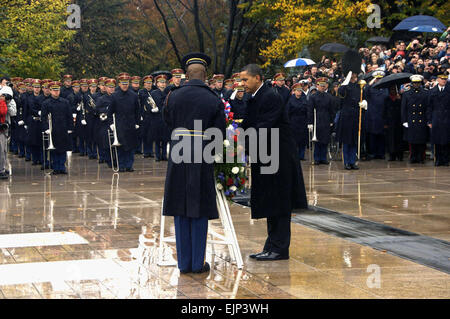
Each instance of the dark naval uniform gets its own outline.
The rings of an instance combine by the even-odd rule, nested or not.
[[[426,113],[428,104],[428,92],[421,87],[417,89],[413,88],[403,94],[401,109],[402,123],[408,123],[406,137],[406,141],[410,144],[411,154],[410,159],[411,163],[423,163],[425,159],[425,151],[428,138],[428,130]]]
[[[65,153],[72,149],[72,144],[71,138],[69,131],[71,132],[73,128],[73,122],[71,106],[68,100],[60,97],[56,99],[51,97],[43,103],[42,111],[43,125],[43,131],[49,129],[48,114],[51,114],[52,122],[52,140],[56,150],[51,151],[51,155],[52,167],[55,174],[62,174],[66,173],[65,164],[67,158]]]
[[[344,166],[352,168],[357,168],[355,164],[357,156],[357,150],[359,126],[359,116],[360,108],[359,106],[361,91],[359,84],[350,82],[348,85],[340,86],[338,90],[339,97],[342,99],[341,104],[341,110],[338,123],[336,130],[338,141],[343,144],[343,150]]]
[[[384,159],[385,155],[385,143],[384,124],[383,113],[384,115],[385,101],[389,94],[388,89],[384,88],[380,89],[367,86],[365,90],[368,106],[365,116],[366,140],[368,148],[368,155],[376,159]]]
[[[129,90],[125,92],[120,89],[112,95],[112,101],[108,111],[108,121],[111,126],[113,123],[113,115],[115,113],[117,134],[119,142],[122,145],[118,148],[119,166],[120,171],[133,171],[134,153],[138,143],[137,129],[136,126],[139,123],[140,117],[139,103],[137,94]]]
[[[427,113],[428,124],[432,124],[431,133],[431,143],[435,145],[435,166],[448,166],[450,159],[450,85],[447,81],[445,87],[439,87],[437,84],[433,89],[429,91],[429,99]]]
[[[218,215],[216,200],[214,172],[214,164],[205,163],[202,156],[201,163],[174,163],[172,153],[169,158],[165,187],[163,215],[168,216],[175,216],[176,238],[177,247],[178,265],[181,271],[199,271],[203,268],[205,254],[208,219],[217,219]],[[172,133],[171,152],[177,144],[188,139],[192,146],[189,158],[194,159],[194,139],[201,139],[202,152],[207,142],[203,138],[203,134],[194,134],[194,121],[199,120],[202,124],[202,132],[213,127],[220,129],[225,137],[225,125],[224,105],[215,93],[207,87],[203,81],[194,79],[169,94],[164,111],[164,121]],[[177,131],[176,128],[184,128],[186,131]]]
[[[308,103],[306,99],[306,96],[303,92],[298,100],[295,95],[291,96],[286,107],[288,112],[288,117],[291,129],[292,129],[295,141],[296,141],[299,152],[299,156],[300,160],[304,159],[305,150],[308,143],[308,132],[307,125],[308,119],[307,115],[308,109]]]
[[[335,106],[333,97],[329,93],[317,91],[317,93],[310,96],[308,103],[309,104],[308,111],[308,125],[314,125],[314,108],[316,111],[316,136],[319,142],[315,142],[314,149],[314,164],[329,164],[327,160],[328,144],[330,143],[331,133],[331,124],[333,124],[334,118]]]

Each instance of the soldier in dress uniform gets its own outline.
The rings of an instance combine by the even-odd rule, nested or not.
[[[133,76],[131,77],[130,78],[131,84],[131,88],[134,93],[138,94],[138,93],[140,89],[140,85],[141,77],[139,76]]]
[[[234,73],[231,78],[234,81],[233,84],[237,84],[236,83],[240,84],[241,80],[240,75],[240,73]]]
[[[52,140],[55,150],[51,150],[51,157],[53,173],[51,174],[67,174],[65,163],[67,159],[67,151],[70,151],[72,146],[71,138],[70,134],[72,134],[73,122],[71,106],[67,99],[60,97],[60,91],[61,83],[58,81],[49,82],[51,93],[51,98],[48,99],[43,103],[42,110],[43,128],[47,134],[51,134]],[[48,114],[51,114],[51,118],[52,130],[50,131]]]
[[[431,143],[435,145],[435,166],[449,166],[450,156],[450,84],[448,81],[448,72],[440,72],[437,76],[437,85],[429,91],[429,98],[427,112],[427,123],[431,130]]]
[[[86,117],[87,119],[85,100],[85,96],[89,90],[88,79],[80,79],[80,102],[77,103],[77,114],[75,132],[78,137],[79,141],[79,149],[81,157],[87,156],[87,142],[86,142],[88,134]]]
[[[156,108],[154,107],[150,110],[151,114],[151,122],[150,126],[152,137],[152,139],[155,143],[155,151],[156,161],[167,160],[167,144],[170,139],[170,133],[162,118],[162,111],[166,95],[164,91],[167,85],[167,74],[160,74],[155,77],[156,86],[159,88],[151,92],[152,98],[156,104]]]
[[[228,91],[223,87],[224,81],[224,75],[222,74],[215,74],[213,77],[214,81],[215,80],[214,84],[215,86],[214,90],[219,97],[222,98],[226,98]]]
[[[246,114],[246,110],[247,104],[245,99],[244,98],[245,90],[243,86],[239,84],[234,84],[232,88],[233,91],[237,91],[233,99],[229,99],[229,101],[231,108],[231,112],[233,112],[233,118],[238,120],[240,119],[244,119],[244,118]]]
[[[73,93],[72,86],[72,79],[73,79],[72,75],[68,74],[63,76],[63,83],[64,85],[61,90],[60,95],[63,98],[67,98],[69,94]]]
[[[177,87],[181,85],[182,76],[184,76],[184,72],[183,69],[180,69],[179,68],[171,70],[172,77],[170,80],[172,83],[169,82],[169,84],[164,91],[165,95],[166,93],[166,96],[173,87]]]
[[[142,154],[143,133],[142,129],[143,129],[142,125],[142,121],[140,119],[139,124],[139,129],[137,130],[138,138],[138,143],[137,147],[135,151],[135,154]],[[139,76],[132,76],[131,78],[130,76],[131,86],[130,90],[136,94],[139,94],[141,77]],[[141,110],[141,105],[140,108]]]
[[[45,79],[41,81],[41,85],[42,93],[39,98],[39,104],[41,105],[41,109],[43,104],[46,100],[51,98],[51,95],[49,85],[49,84],[53,81],[49,79]],[[47,152],[43,152],[43,157],[42,155],[43,160],[42,167],[41,165],[41,170],[48,169],[49,167],[49,162],[47,156]],[[47,148],[47,144],[46,142],[45,148]]]
[[[428,92],[424,90],[422,86],[423,76],[417,74],[410,77],[413,87],[408,91],[403,94],[402,98],[401,113],[403,126],[407,129],[406,136],[406,140],[410,145],[410,163],[424,163],[425,157],[426,144],[428,139],[428,130],[426,113],[428,105]]]
[[[384,124],[383,113],[384,115],[385,102],[389,95],[389,91],[385,88],[374,88],[373,85],[386,75],[382,70],[378,70],[372,73],[373,78],[365,88],[368,105],[368,109],[365,115],[366,139],[366,143],[368,146],[368,158],[383,159],[385,158],[385,143]]]
[[[139,129],[140,115],[141,117],[139,106],[138,95],[129,90],[130,75],[123,75],[119,77],[119,90],[112,95],[112,99],[110,107],[108,109],[108,119],[111,130],[116,129],[117,131],[118,140],[121,145],[118,149],[119,167],[119,172],[133,172],[134,152],[137,146],[138,142],[137,130]],[[116,128],[113,124],[113,114],[115,116]]]
[[[74,133],[72,135],[72,152],[74,153],[78,153],[80,152],[79,148],[77,130],[76,131],[78,117],[81,117],[81,105],[80,107],[80,111],[77,110],[81,101],[82,101],[82,96],[80,91],[81,89],[80,85],[80,81],[76,80],[72,80],[72,85],[73,93],[69,94],[67,98],[68,99],[71,106],[72,115],[73,119],[73,129]],[[79,116],[77,115],[80,114]]]
[[[94,131],[96,128],[96,101],[98,96],[97,94],[98,82],[97,78],[88,80],[89,90],[88,92],[84,94],[84,99],[83,101],[85,109],[85,119],[87,123],[86,128],[86,149],[89,159],[97,159],[97,149],[96,144],[94,140]]]
[[[224,82],[224,88],[229,91],[233,91],[234,90],[233,86],[234,84],[234,80],[232,79],[226,79]]]
[[[33,90],[33,94],[29,96],[27,101],[28,107],[28,119],[27,123],[28,127],[28,139],[29,145],[31,149],[32,165],[38,165],[43,164],[42,141],[42,136],[41,107],[42,98],[41,89],[41,80],[37,79],[33,79],[32,84]]]
[[[27,136],[27,132],[25,128],[26,114],[26,101],[25,103],[26,86],[24,82],[19,82],[17,86],[18,86],[19,94],[18,98],[16,102],[17,106],[17,113],[16,117],[17,127],[17,141],[19,156],[19,158],[25,158],[25,144]]]
[[[144,88],[140,90],[138,94],[140,103],[141,120],[143,145],[144,158],[154,157],[153,146],[154,141],[153,136],[151,130],[152,112],[151,111],[156,105],[150,93],[152,91],[153,81],[153,75],[148,75],[143,78],[143,84]]]
[[[102,95],[108,94],[107,93],[105,82],[108,80],[108,77],[101,77],[98,79],[98,83],[99,93]]]
[[[284,73],[277,73],[274,77],[275,84],[274,86],[278,92],[282,97],[285,104],[287,103],[290,97],[290,91],[285,85],[285,78],[286,78]]]
[[[359,115],[363,108],[367,110],[367,103],[365,99],[360,103],[361,93],[361,89],[357,81],[358,79],[357,74],[350,71],[345,80],[339,88],[338,91],[339,97],[342,99],[341,104],[341,110],[337,127],[337,138],[339,142],[343,144],[343,157],[345,169],[349,170],[353,169],[356,170],[360,168],[356,165],[359,124]]]
[[[109,134],[108,130],[110,129],[108,118],[108,110],[112,102],[112,94],[114,93],[116,85],[116,80],[111,78],[111,79],[106,78],[104,81],[105,89],[106,89],[105,94],[98,98],[96,105],[96,113],[98,117],[98,123],[94,132],[95,136],[95,141],[98,145],[99,157],[99,163],[106,163],[110,168],[112,167],[110,151],[109,138]]]
[[[290,126],[293,132],[294,138],[296,141],[300,160],[304,160],[304,157],[306,146],[308,143],[308,133],[307,129],[308,117],[307,118],[308,110],[308,102],[306,96],[302,90],[302,83],[297,83],[293,85],[292,89],[294,93],[290,98],[286,107],[288,112],[288,117]]]
[[[314,165],[324,164],[328,165],[329,163],[327,159],[328,149],[328,145],[330,141],[331,133],[331,128],[333,124],[335,111],[335,105],[334,100],[330,93],[326,92],[328,88],[328,77],[321,77],[316,80],[318,91],[317,93],[311,96],[308,102],[309,105],[308,110],[308,129],[312,132],[314,129],[314,122],[316,126],[316,136],[318,141],[314,145]],[[314,109],[315,111],[315,120],[314,117]]]
[[[209,264],[204,262],[208,229],[208,219],[218,219],[214,174],[214,165],[205,162],[202,155],[202,163],[175,163],[171,156],[169,160],[165,185],[163,212],[164,216],[174,216],[178,267],[181,273],[202,273],[210,270]],[[195,145],[194,139],[201,139],[202,152],[205,144],[202,142],[204,138],[202,132],[193,132],[195,120],[201,120],[203,124],[202,131],[206,130],[211,127],[219,128],[225,137],[225,126],[224,105],[215,93],[204,83],[206,76],[206,68],[210,63],[210,58],[202,53],[193,53],[184,57],[183,61],[189,82],[178,88],[174,88],[169,94],[164,109],[164,121],[173,133],[172,148],[183,139],[188,141]],[[191,155],[192,160],[194,157],[194,147],[192,147]],[[181,128],[185,130],[176,130]]]

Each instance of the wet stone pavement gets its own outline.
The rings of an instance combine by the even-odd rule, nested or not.
[[[9,157],[13,175],[7,181],[0,181],[0,298],[221,298],[450,298],[450,276],[444,272],[302,225],[293,223],[290,260],[271,262],[259,262],[248,258],[250,254],[260,251],[266,237],[266,220],[251,220],[249,208],[234,204],[229,205],[244,261],[242,271],[232,262],[227,247],[214,245],[214,255],[209,244],[206,259],[212,266],[211,273],[181,275],[175,266],[158,266],[160,215],[167,162],[159,162],[137,155],[133,172],[116,175],[104,164],[73,154],[69,159],[69,175],[45,175],[39,168],[14,156]],[[376,160],[360,163],[360,171],[344,171],[341,162],[333,162],[329,165],[312,166],[305,161],[302,165],[309,204],[450,242],[450,169],[446,167],[433,167],[431,161],[424,165]],[[176,260],[175,245],[170,243],[164,251],[164,258],[170,262]],[[173,235],[173,220],[166,218],[166,235]],[[210,228],[220,231],[220,221],[211,221]]]

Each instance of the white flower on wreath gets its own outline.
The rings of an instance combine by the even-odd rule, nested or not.
[[[237,187],[233,185],[233,186],[230,187],[230,191],[234,192],[237,191]]]
[[[226,148],[228,148],[230,146],[230,142],[228,140],[224,140],[224,142],[223,143]]]
[[[243,165],[240,169],[240,172],[243,173],[245,169],[245,168]]]
[[[233,167],[231,171],[233,174],[238,174],[240,170],[239,167]]]

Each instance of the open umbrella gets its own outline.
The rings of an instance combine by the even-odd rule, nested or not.
[[[284,64],[285,69],[286,68],[291,67],[304,66],[316,64],[313,60],[304,58],[298,58],[289,61]]]
[[[407,18],[403,20],[393,29],[394,31],[403,30],[409,30],[415,27],[420,26],[430,26],[442,29],[446,28],[444,24],[436,18],[431,16],[423,15],[415,15],[417,16],[412,16]]]
[[[320,50],[328,52],[338,53],[342,53],[348,51],[349,49],[348,47],[342,44],[336,43],[326,43],[320,47]]]
[[[409,30],[409,31],[416,32],[435,33],[440,33],[444,32],[444,30],[438,27],[433,26],[429,25],[420,25],[422,26],[417,26],[410,29]]]
[[[168,81],[169,80],[170,80],[172,76],[171,72],[167,71],[158,70],[160,71],[156,71],[152,73],[153,78],[154,78],[159,75],[163,74],[166,75]]]
[[[396,73],[387,76],[383,78],[373,85],[374,88],[388,88],[393,85],[399,85],[410,82],[410,76],[414,75],[413,74],[409,73]]]
[[[373,37],[372,37],[367,40],[366,41],[366,42],[375,43],[389,43],[390,39],[391,38],[386,37],[377,36]]]

